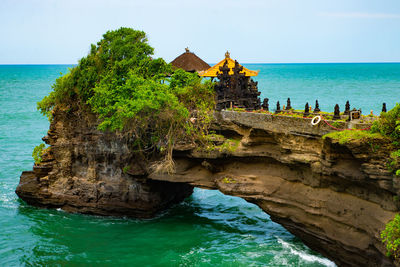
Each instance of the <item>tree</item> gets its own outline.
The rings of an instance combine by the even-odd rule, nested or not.
[[[208,81],[204,82],[196,74],[188,73],[180,69],[173,72],[171,66],[160,58],[154,60],[151,56],[154,50],[147,42],[146,33],[128,28],[121,28],[114,31],[108,31],[96,45],[92,45],[90,53],[79,61],[78,65],[70,70],[67,74],[57,79],[52,92],[38,103],[38,108],[51,119],[51,112],[55,106],[72,106],[78,103],[80,107],[85,106],[102,120],[97,128],[104,131],[116,131],[135,134],[135,150],[148,156],[153,152],[163,152],[169,159],[168,171],[172,171],[172,151],[176,140],[190,140],[199,139],[206,134],[214,105],[214,96],[213,83]],[[199,120],[194,124],[189,122],[190,116],[196,116]]]

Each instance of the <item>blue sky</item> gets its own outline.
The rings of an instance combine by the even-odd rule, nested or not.
[[[231,56],[243,63],[316,62],[400,62],[400,0],[248,0],[244,1],[232,0],[204,0],[200,1],[184,0],[115,0],[109,1],[99,0],[0,0],[0,64],[39,64],[76,63],[78,59],[87,54],[91,43],[96,43],[107,30],[116,29],[122,26],[143,30],[147,33],[150,43],[155,49],[156,55],[170,61],[183,52],[187,46],[207,62],[214,63],[222,59],[226,50],[231,51]]]

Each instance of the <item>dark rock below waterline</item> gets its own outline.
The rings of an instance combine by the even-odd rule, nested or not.
[[[39,180],[33,171],[24,171],[20,178],[20,182],[16,190],[16,194],[27,203],[31,205],[46,208],[60,208],[68,212],[103,215],[108,216],[125,216],[139,218],[150,218],[155,216],[159,212],[168,208],[172,205],[182,201],[193,193],[193,186],[183,183],[178,184],[169,182],[147,180],[141,181],[130,180],[122,182],[118,184],[107,184],[102,183],[92,184],[77,182],[73,187],[69,186],[62,190],[56,192],[43,185],[43,181]]]

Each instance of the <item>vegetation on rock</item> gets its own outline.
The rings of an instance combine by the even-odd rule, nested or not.
[[[382,112],[380,118],[374,121],[369,131],[365,131],[349,130],[333,132],[325,135],[323,138],[324,139],[328,137],[337,140],[340,144],[344,144],[356,140],[361,140],[370,143],[370,144],[374,151],[376,147],[373,143],[377,140],[387,139],[387,141],[392,143],[390,151],[390,161],[388,165],[389,170],[396,174],[396,176],[400,176],[400,148],[399,150],[400,142],[400,105],[398,102],[394,108],[387,112]]]
[[[388,223],[387,223],[385,228],[381,233],[382,242],[386,245],[387,252],[387,256],[392,257],[397,261],[399,261],[400,259],[400,216],[398,213],[393,220]]]
[[[375,139],[390,138],[395,146],[400,145],[400,104],[398,103],[393,109],[388,112],[382,112],[380,118],[374,121],[369,131],[360,131],[348,130],[330,133],[324,136],[323,138],[329,137],[333,139],[337,139],[342,144],[346,143],[352,140],[359,139]]]
[[[397,103],[394,108],[387,112],[382,112],[379,120],[374,122],[371,128],[371,132],[379,133],[390,138],[395,149],[390,154],[391,161],[389,164],[389,169],[398,176],[400,176],[400,148],[399,150],[400,144],[400,103]]]
[[[41,144],[37,146],[33,149],[32,156],[34,160],[35,164],[40,164],[42,161],[42,156],[45,148],[45,144],[41,143],[43,144]]]
[[[67,106],[78,105],[80,111],[94,112],[100,120],[97,128],[103,131],[115,131],[132,134],[135,138],[135,151],[149,155],[153,152],[162,152],[169,160],[168,170],[172,171],[172,150],[175,143],[179,140],[201,140],[207,133],[214,105],[214,96],[213,83],[203,80],[195,74],[186,72],[180,69],[173,71],[171,65],[160,58],[154,59],[151,56],[154,50],[148,43],[144,32],[126,28],[121,28],[114,31],[108,31],[96,45],[91,44],[91,49],[88,55],[80,60],[78,65],[56,80],[51,93],[38,103],[38,109],[52,120],[52,110],[57,106]]]
[[[392,152],[390,155],[391,160],[389,164],[389,169],[395,173],[397,175],[395,176],[400,176],[400,149],[397,150]]]
[[[355,140],[363,140],[367,141],[379,139],[383,139],[387,138],[379,133],[373,133],[369,131],[346,130],[345,130],[343,131],[338,131],[329,133],[323,136],[323,139],[329,138],[328,137],[338,141],[340,145],[341,144],[345,144]]]
[[[371,129],[372,132],[379,133],[385,136],[387,136],[391,138],[394,142],[400,142],[400,103],[397,103],[394,108],[387,112],[382,112],[380,116],[380,119],[375,121],[372,126]]]

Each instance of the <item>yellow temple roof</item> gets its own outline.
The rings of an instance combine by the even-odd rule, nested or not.
[[[226,52],[225,55],[225,59],[224,59],[212,67],[207,70],[198,72],[199,76],[206,77],[217,77],[217,73],[221,72],[220,71],[220,67],[222,67],[226,60],[228,66],[231,70],[229,72],[230,75],[233,75],[233,69],[235,65],[235,60],[231,59],[230,56],[229,52]],[[239,73],[244,73],[246,77],[247,76],[257,76],[259,71],[253,71],[243,67],[243,70]]]

